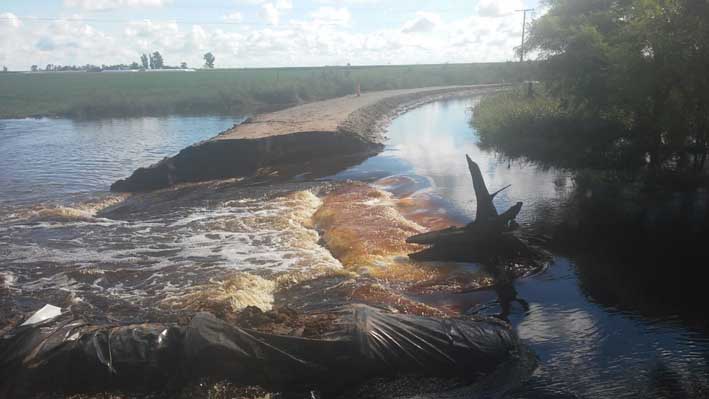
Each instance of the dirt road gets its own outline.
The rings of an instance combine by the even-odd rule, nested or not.
[[[169,187],[181,183],[230,178],[248,178],[283,180],[297,176],[313,178],[331,175],[360,163],[384,148],[384,130],[390,119],[407,110],[425,103],[445,98],[478,95],[503,89],[505,85],[480,85],[476,86],[456,86],[370,92],[357,96],[353,95],[306,104],[275,112],[255,116],[209,140],[185,148],[178,154],[149,167],[137,169],[129,178],[114,182],[111,191],[126,192],[147,191]]]
[[[394,107],[405,106],[414,106],[421,101],[430,101],[455,94],[464,95],[469,91],[478,91],[482,89],[498,87],[500,85],[479,85],[475,86],[451,86],[367,92],[358,97],[353,95],[305,104],[275,112],[259,115],[214,138],[218,140],[239,139],[257,139],[301,132],[335,132],[344,130],[366,136],[372,125],[378,123],[377,115],[368,115],[374,113],[383,115],[392,111]]]

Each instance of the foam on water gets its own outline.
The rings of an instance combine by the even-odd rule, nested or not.
[[[128,198],[129,194],[104,194],[90,200],[65,204],[57,203],[42,203],[27,207],[8,207],[4,210],[0,211],[0,215],[5,223],[10,222],[75,221],[97,221],[96,214],[105,209],[120,203]]]
[[[183,309],[198,310],[212,309],[216,306],[228,305],[231,312],[239,311],[249,306],[254,306],[264,311],[272,310],[276,285],[274,281],[245,272],[241,272],[211,284],[200,287],[191,288],[183,295],[171,297],[163,301],[163,305],[174,306]]]
[[[477,268],[466,268],[459,264],[447,262],[433,262],[423,263],[411,261],[407,256],[424,248],[418,245],[405,243],[407,238],[416,234],[457,224],[429,191],[415,190],[415,185],[408,176],[385,178],[370,185],[362,183],[348,183],[326,196],[323,201],[323,206],[312,216],[317,228],[321,230],[324,243],[341,262],[346,269],[381,280],[390,288],[405,290],[409,292],[454,291],[466,288],[480,288],[491,285],[491,278]]]
[[[458,264],[420,264],[409,261],[407,254],[419,250],[419,246],[404,243],[408,236],[455,223],[432,195],[407,176],[385,178],[370,185],[362,183],[343,183],[335,190],[319,196],[310,190],[294,190],[264,197],[239,187],[237,182],[203,183],[132,197],[127,207],[131,216],[120,220],[107,218],[100,210],[118,203],[116,199],[86,202],[72,205],[76,212],[58,212],[72,217],[59,218],[51,205],[41,209],[15,210],[16,217],[0,224],[0,259],[3,271],[13,278],[3,278],[4,283],[15,290],[13,296],[32,302],[49,301],[59,306],[87,305],[119,317],[156,308],[168,311],[209,311],[226,316],[251,305],[267,311],[274,305],[274,295],[282,289],[333,276],[354,281],[351,297],[358,300],[386,302],[421,312],[433,312],[409,294],[480,284],[484,277],[474,273],[462,273]],[[467,283],[450,285],[450,276]]]
[[[68,212],[63,208],[58,212],[33,209],[15,210],[15,218],[0,223],[0,261],[4,275],[3,283],[17,290],[17,295],[39,301],[62,292],[82,297],[89,302],[121,302],[140,307],[160,305],[169,308],[179,307],[199,310],[199,303],[226,303],[234,310],[253,305],[265,310],[272,306],[276,278],[286,281],[307,279],[307,274],[318,275],[341,269],[341,263],[319,244],[319,233],[312,228],[310,218],[322,202],[312,191],[294,191],[265,200],[259,197],[221,200],[213,199],[196,203],[173,202],[165,207],[165,212],[143,219],[131,220],[115,220],[96,217],[96,212],[102,208],[91,202],[75,207],[76,212]],[[64,302],[56,305],[69,306],[71,301],[62,296]],[[289,272],[294,272],[293,278],[285,277]],[[56,215],[72,215],[60,219]]]

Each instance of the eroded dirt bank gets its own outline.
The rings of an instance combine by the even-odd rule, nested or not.
[[[141,192],[168,187],[178,183],[237,177],[242,178],[282,179],[300,175],[314,177],[332,174],[356,164],[383,149],[383,128],[391,118],[413,107],[444,98],[481,94],[502,89],[504,85],[480,85],[425,88],[421,89],[384,91],[365,93],[361,97],[350,96],[312,103],[254,117],[212,139],[188,147],[175,156],[163,160],[149,167],[136,170],[130,177],[115,182],[111,187],[112,192]]]

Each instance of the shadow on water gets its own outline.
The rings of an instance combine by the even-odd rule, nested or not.
[[[518,200],[525,202],[518,220],[524,231],[552,237],[551,248],[557,253],[554,262],[543,272],[515,281],[501,279],[492,288],[452,294],[434,294],[422,299],[435,306],[449,306],[469,313],[493,315],[510,320],[540,358],[540,365],[530,382],[509,396],[516,398],[618,397],[706,397],[709,384],[709,344],[704,295],[705,283],[698,271],[709,259],[705,249],[709,222],[706,193],[650,193],[630,187],[589,184],[574,178],[571,173],[517,161],[506,161],[480,149],[469,121],[469,109],[476,100],[440,102],[412,111],[395,120],[388,132],[389,144],[383,153],[335,177],[371,180],[392,175],[408,175],[419,184],[412,190],[439,197],[446,212],[462,223],[468,223],[475,213],[472,189],[464,158],[466,152],[478,163],[491,191],[513,184],[496,202],[497,210],[504,210]]]
[[[705,246],[709,236],[706,192],[650,192],[635,188],[584,184],[578,181],[575,191],[569,198],[560,219],[552,223],[544,216],[533,229],[553,235],[553,247],[559,258],[547,273],[517,283],[519,294],[530,299],[530,310],[515,322],[522,337],[536,343],[533,347],[542,360],[542,366],[530,384],[532,393],[540,391],[540,397],[548,397],[548,387],[557,387],[589,397],[703,398],[709,394],[709,322],[706,317],[706,284],[701,267],[709,263]],[[543,216],[555,211],[540,207]],[[523,391],[518,397],[538,397]]]

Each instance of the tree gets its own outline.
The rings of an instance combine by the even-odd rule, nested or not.
[[[183,62],[180,64],[180,68],[183,69],[188,69],[188,66],[186,62]]]
[[[38,70],[38,66],[36,65],[32,65],[31,67],[31,71],[33,72],[37,72]]]
[[[164,65],[164,62],[163,58],[159,52],[160,51],[155,51],[150,57],[151,68],[154,69],[162,69]]]
[[[8,72],[8,68],[5,66],[3,66],[3,72]]]
[[[139,70],[141,66],[136,62],[132,62],[129,67],[130,70]]]
[[[209,53],[204,54],[203,58],[205,61],[205,67],[210,69],[214,68],[215,57],[211,52],[207,52]]]
[[[141,60],[142,66],[146,70],[150,68],[150,61],[147,55],[146,54],[142,54],[141,56]]]
[[[692,0],[548,0],[549,12],[533,22],[524,51],[536,50],[541,54],[544,79],[551,92],[576,114],[594,115],[599,119],[614,118],[626,126],[611,138],[617,147],[627,147],[644,159],[655,169],[668,165],[679,167],[691,166],[697,170],[703,169],[709,153],[709,79],[706,73],[709,68],[709,2]]]

